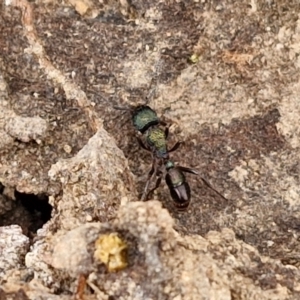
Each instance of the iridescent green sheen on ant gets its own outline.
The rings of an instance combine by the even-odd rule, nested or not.
[[[177,187],[184,183],[185,181],[185,177],[182,171],[181,173],[178,168],[172,167],[174,168],[167,169],[167,173],[169,177],[172,187]]]
[[[190,203],[191,195],[191,189],[185,177],[184,173],[190,173],[195,175],[199,175],[197,171],[183,166],[176,166],[169,158],[169,153],[170,153],[178,149],[182,142],[178,141],[171,149],[168,149],[167,140],[169,132],[169,128],[166,123],[159,119],[156,112],[147,105],[143,105],[124,107],[114,106],[115,109],[129,111],[131,114],[133,125],[137,131],[144,135],[146,145],[139,136],[136,137],[139,144],[142,148],[152,153],[152,167],[148,174],[148,177],[141,200],[147,200],[149,196],[158,188],[162,180],[164,173],[165,175],[165,181],[169,189],[175,207],[179,210],[183,210],[187,209]],[[199,177],[206,186],[214,191],[218,195],[227,201],[227,199],[210,185],[208,181],[205,178]],[[157,179],[155,185],[149,192],[148,189],[151,181],[155,176]],[[160,128],[164,126],[164,130]]]
[[[165,162],[165,167],[167,171],[170,169],[174,168],[175,166],[173,162],[169,160]]]
[[[158,127],[153,127],[148,130],[146,138],[147,146],[148,144],[152,152],[156,152],[155,153],[158,158],[168,158],[168,154],[167,143],[165,133],[165,131]]]
[[[199,174],[194,170],[179,166],[175,166],[173,162],[169,160],[169,154],[177,149],[183,142],[178,142],[170,149],[168,149],[167,141],[169,130],[167,124],[159,119],[155,111],[147,105],[140,105],[136,106],[132,106],[129,108],[114,106],[115,109],[131,111],[133,125],[136,130],[143,134],[146,142],[146,145],[139,136],[137,139],[141,147],[146,150],[151,152],[153,160],[151,169],[149,173],[144,192],[141,198],[142,200],[146,200],[151,193],[159,187],[162,179],[163,173],[165,173],[165,180],[168,187],[175,206],[176,206],[178,210],[184,210],[189,206],[191,195],[191,189],[183,173],[186,172],[194,174]],[[153,176],[157,177],[155,186],[148,193],[148,187]],[[163,130],[160,125],[164,127]]]
[[[159,119],[155,111],[150,108],[149,106],[144,105],[140,105],[134,109],[132,116],[133,124],[136,129],[142,133],[143,133],[152,126],[158,125],[159,123]]]

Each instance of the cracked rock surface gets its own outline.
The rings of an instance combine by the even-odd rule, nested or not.
[[[300,299],[299,251],[300,209],[300,162],[299,96],[300,6],[297,0],[263,1],[125,1],[42,1],[13,0],[1,2],[0,14],[0,299],[75,299],[81,299]],[[178,212],[174,206],[164,180],[148,202],[139,201],[151,164],[151,155],[139,147],[128,111],[116,110],[112,107],[145,104],[145,100],[170,127],[169,150],[179,139],[185,143],[170,156],[179,165],[197,169],[199,176],[186,175],[192,191],[192,201],[186,212]],[[127,267],[111,272],[95,256],[98,240],[111,234],[117,235],[123,245]],[[43,215],[35,205],[44,201],[52,205],[51,217],[43,221]],[[207,187],[202,180],[203,176],[216,191]],[[25,195],[37,203],[26,203]]]

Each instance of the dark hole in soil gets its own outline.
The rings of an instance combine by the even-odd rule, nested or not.
[[[38,195],[22,193],[15,191],[15,196],[17,203],[18,201],[22,207],[28,212],[29,218],[27,224],[28,228],[25,229],[25,231],[28,231],[28,234],[36,233],[36,231],[44,225],[51,218],[52,206],[49,204],[47,196],[42,194]],[[23,230],[24,232],[24,227]]]
[[[33,238],[38,229],[40,229],[51,217],[52,207],[49,203],[48,198],[45,194],[33,195],[35,194],[27,194],[14,191],[14,199],[10,199],[10,196],[7,194],[2,194],[4,189],[1,189],[1,182],[0,184],[0,193],[2,204],[7,204],[7,212],[0,216],[0,226],[18,225],[22,228],[23,234],[27,235],[28,237]]]

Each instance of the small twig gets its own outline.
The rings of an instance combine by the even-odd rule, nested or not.
[[[79,275],[77,287],[76,292],[74,299],[77,300],[84,300],[84,292],[86,285],[87,279],[86,281],[86,276],[82,274],[80,275]]]

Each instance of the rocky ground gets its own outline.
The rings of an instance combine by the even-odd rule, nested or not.
[[[300,239],[300,190],[299,185],[300,129],[299,125],[300,105],[300,5],[298,1],[231,1],[119,0],[98,1],[86,0],[52,1],[2,0],[0,14],[0,153],[0,299],[200,299],[300,299]],[[151,156],[138,146],[128,112],[117,111],[112,106],[145,103],[147,98],[151,107],[170,125],[170,146],[180,139],[185,143],[172,156],[176,163],[199,170],[200,176],[186,175],[192,190],[192,201],[187,211],[179,212],[175,209],[164,181],[149,202],[139,201],[151,163]],[[206,178],[218,193],[204,185],[201,177]]]

